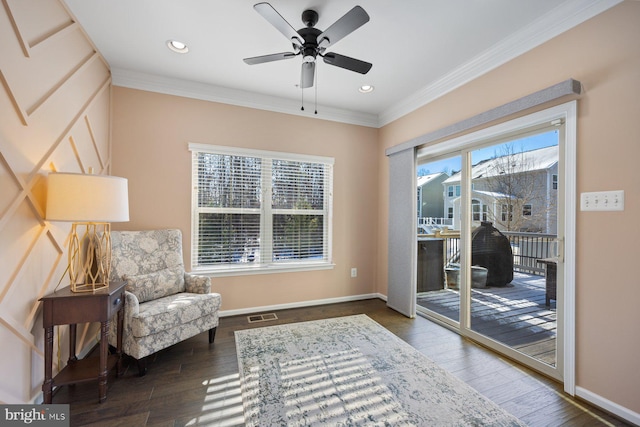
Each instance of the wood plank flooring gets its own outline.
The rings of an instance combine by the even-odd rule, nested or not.
[[[472,288],[471,303],[471,326],[473,330],[509,346],[550,365],[556,365],[556,303],[554,299],[548,308],[545,304],[545,284],[543,277],[514,272],[514,280],[506,287]],[[457,290],[443,289],[418,294],[417,301],[418,305],[455,321],[459,320],[459,294]]]
[[[243,426],[243,422],[237,359],[234,336],[236,330],[357,314],[366,314],[505,409],[531,426],[625,426],[629,425],[581,401],[566,396],[559,384],[497,355],[422,317],[409,319],[386,307],[382,300],[369,300],[277,311],[278,320],[248,324],[247,316],[221,318],[214,345],[208,344],[208,334],[204,333],[155,354],[148,362],[148,374],[138,378],[136,364],[125,359],[126,372],[119,378],[110,377],[107,400],[102,404],[97,403],[97,384],[93,382],[61,387],[53,396],[53,403],[71,403],[71,426],[127,426]]]

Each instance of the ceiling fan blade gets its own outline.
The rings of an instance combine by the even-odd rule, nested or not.
[[[305,62],[302,64],[301,79],[301,85],[302,89],[312,87],[314,82],[315,66],[315,62]]]
[[[327,53],[322,57],[325,63],[349,70],[363,74],[365,74],[372,68],[372,64],[367,62],[356,59],[335,53]]]
[[[359,6],[356,6],[345,14],[316,38],[320,48],[326,48],[334,44],[369,21],[370,17],[363,8]]]
[[[281,60],[293,58],[293,57],[298,56],[294,53],[290,52],[283,52],[279,53],[261,56],[247,58],[243,59],[244,62],[250,65],[260,64],[263,63]]]
[[[302,46],[302,41],[300,40],[298,32],[268,3],[262,2],[254,5],[254,9],[294,44],[298,46]]]

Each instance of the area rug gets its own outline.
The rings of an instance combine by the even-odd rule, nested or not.
[[[364,314],[344,317],[237,331],[235,335],[241,382],[243,406],[246,426],[437,426],[524,426],[524,424],[435,363]]]

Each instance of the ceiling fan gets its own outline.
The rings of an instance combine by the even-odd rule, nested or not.
[[[305,10],[302,14],[302,21],[307,26],[296,31],[269,3],[263,2],[254,5],[254,9],[286,37],[292,44],[294,52],[285,52],[255,57],[245,58],[244,63],[252,65],[292,58],[301,55],[303,60],[301,75],[301,88],[313,87],[316,61],[318,56],[322,57],[325,63],[363,74],[367,73],[373,67],[370,63],[332,52],[325,52],[328,48],[369,21],[369,16],[363,8],[357,5],[324,31],[318,29],[314,27],[318,20],[318,13],[313,10]]]

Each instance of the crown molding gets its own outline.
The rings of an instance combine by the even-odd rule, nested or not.
[[[381,127],[439,98],[461,86],[483,75],[591,18],[622,2],[624,0],[573,0],[560,5],[527,26],[515,33],[433,83],[419,90],[414,94],[384,111],[380,114],[378,126]]]
[[[378,115],[322,106],[316,115],[310,110],[301,112],[299,102],[292,100],[218,86],[118,68],[111,68],[113,85],[251,108],[305,117],[339,122],[369,127],[379,128],[396,120],[464,85],[591,18],[622,2],[624,0],[571,0],[561,4],[529,25],[523,28],[429,85],[418,90],[412,95],[385,110]]]
[[[299,101],[265,95],[213,85],[174,78],[169,78],[148,73],[118,68],[111,68],[112,84],[118,86],[196,99],[293,115],[371,127],[378,127],[378,115],[369,114],[322,106],[318,107],[318,114],[314,114],[312,110],[301,111]]]

